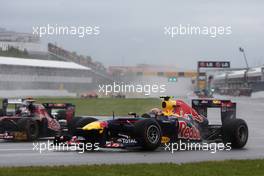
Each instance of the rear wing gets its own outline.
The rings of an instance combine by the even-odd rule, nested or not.
[[[10,104],[22,104],[24,100],[25,99],[19,98],[13,98],[9,99],[3,99],[3,102]]]
[[[192,102],[192,108],[194,109],[200,114],[206,117],[207,117],[207,109],[210,108],[221,108],[221,119],[222,123],[227,120],[230,119],[236,118],[236,103],[235,103],[230,100],[209,99],[208,99],[193,99]]]
[[[45,108],[49,109],[53,108],[51,109],[68,109],[70,107],[75,108],[75,105],[74,105],[70,103],[44,103],[42,104]]]

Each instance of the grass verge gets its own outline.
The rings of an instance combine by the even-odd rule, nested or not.
[[[108,176],[122,175],[127,176],[173,176],[238,176],[257,176],[264,175],[264,160],[229,160],[225,161],[215,161],[196,163],[180,164],[135,164],[113,165],[108,165],[68,166],[41,167],[14,167],[0,168],[0,175],[7,176],[20,176],[24,175],[31,176],[64,176],[68,175],[81,176],[95,176],[99,175]]]

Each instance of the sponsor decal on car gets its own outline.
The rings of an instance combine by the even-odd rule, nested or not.
[[[14,136],[9,134],[10,133],[4,132],[6,133],[0,134],[0,139],[14,139]]]
[[[21,140],[27,140],[27,136],[25,132],[6,132],[2,134],[0,134],[0,139],[3,139],[10,140],[8,139],[12,140],[10,139]]]
[[[128,138],[120,138],[116,140],[118,141],[116,142],[119,142],[125,144],[135,144],[138,142],[134,139]]]
[[[161,141],[161,143],[164,143],[162,144],[170,142],[170,138],[166,136],[162,136]]]
[[[14,138],[18,140],[27,140],[27,134],[24,132],[14,132]]]
[[[191,127],[189,124],[188,125],[186,121],[179,121],[179,138],[187,139],[196,140],[200,140],[201,138],[200,131],[194,126],[192,125]]]

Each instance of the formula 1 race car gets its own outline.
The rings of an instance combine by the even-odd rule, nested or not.
[[[80,98],[87,99],[94,99],[92,98],[97,99],[98,98],[98,94],[96,92],[92,91],[87,91],[89,92],[85,92],[80,94]]]
[[[54,136],[60,134],[64,131],[67,131],[67,123],[70,122],[74,115],[75,109],[74,105],[68,103],[62,104],[51,103],[35,104],[33,99],[3,99],[2,105],[2,109],[0,109],[0,139],[11,140],[27,140],[29,141],[38,139],[40,137],[45,137]]]
[[[154,150],[163,144],[182,141],[207,142],[217,142],[230,143],[232,148],[243,148],[247,142],[248,136],[248,128],[246,123],[244,120],[236,118],[236,103],[234,103],[229,100],[205,99],[196,99],[192,100],[192,107],[181,100],[174,100],[169,97],[161,97],[164,99],[162,103],[162,109],[154,108],[149,112],[139,116],[135,113],[129,113],[134,117],[125,117],[115,118],[113,115],[113,119],[102,121],[92,117],[79,117],[72,120],[70,135],[66,136],[57,136],[54,141],[55,144],[77,142],[97,144],[100,148],[122,148],[139,147],[145,150]],[[207,114],[207,108],[221,108],[221,125],[212,125],[208,123]]]

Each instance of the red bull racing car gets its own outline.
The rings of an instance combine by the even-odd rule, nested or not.
[[[248,128],[246,123],[244,120],[236,118],[236,104],[228,100],[204,99],[196,99],[192,100],[192,106],[190,106],[181,100],[174,100],[169,97],[163,97],[162,105],[162,109],[154,108],[149,112],[139,116],[135,113],[131,113],[128,117],[113,118],[109,120],[101,120],[91,117],[82,117],[74,118],[71,124],[70,134],[65,136],[57,136],[54,142],[55,144],[75,142],[79,142],[96,144],[100,147],[105,148],[132,148],[139,147],[145,150],[154,150],[163,144],[180,141],[189,141],[200,142],[204,141],[209,142],[218,142],[229,143],[234,148],[243,148],[247,142],[248,136]],[[214,125],[208,123],[207,114],[207,108],[220,108],[221,112],[221,120],[222,124]]]
[[[30,99],[3,99],[2,105],[2,109],[0,109],[0,139],[11,140],[26,140],[28,141],[35,140],[41,137],[45,137],[54,136],[60,134],[64,131],[67,131],[67,123],[70,122],[74,115],[75,109],[74,105],[67,103],[62,104],[50,103],[36,104],[34,100]]]

